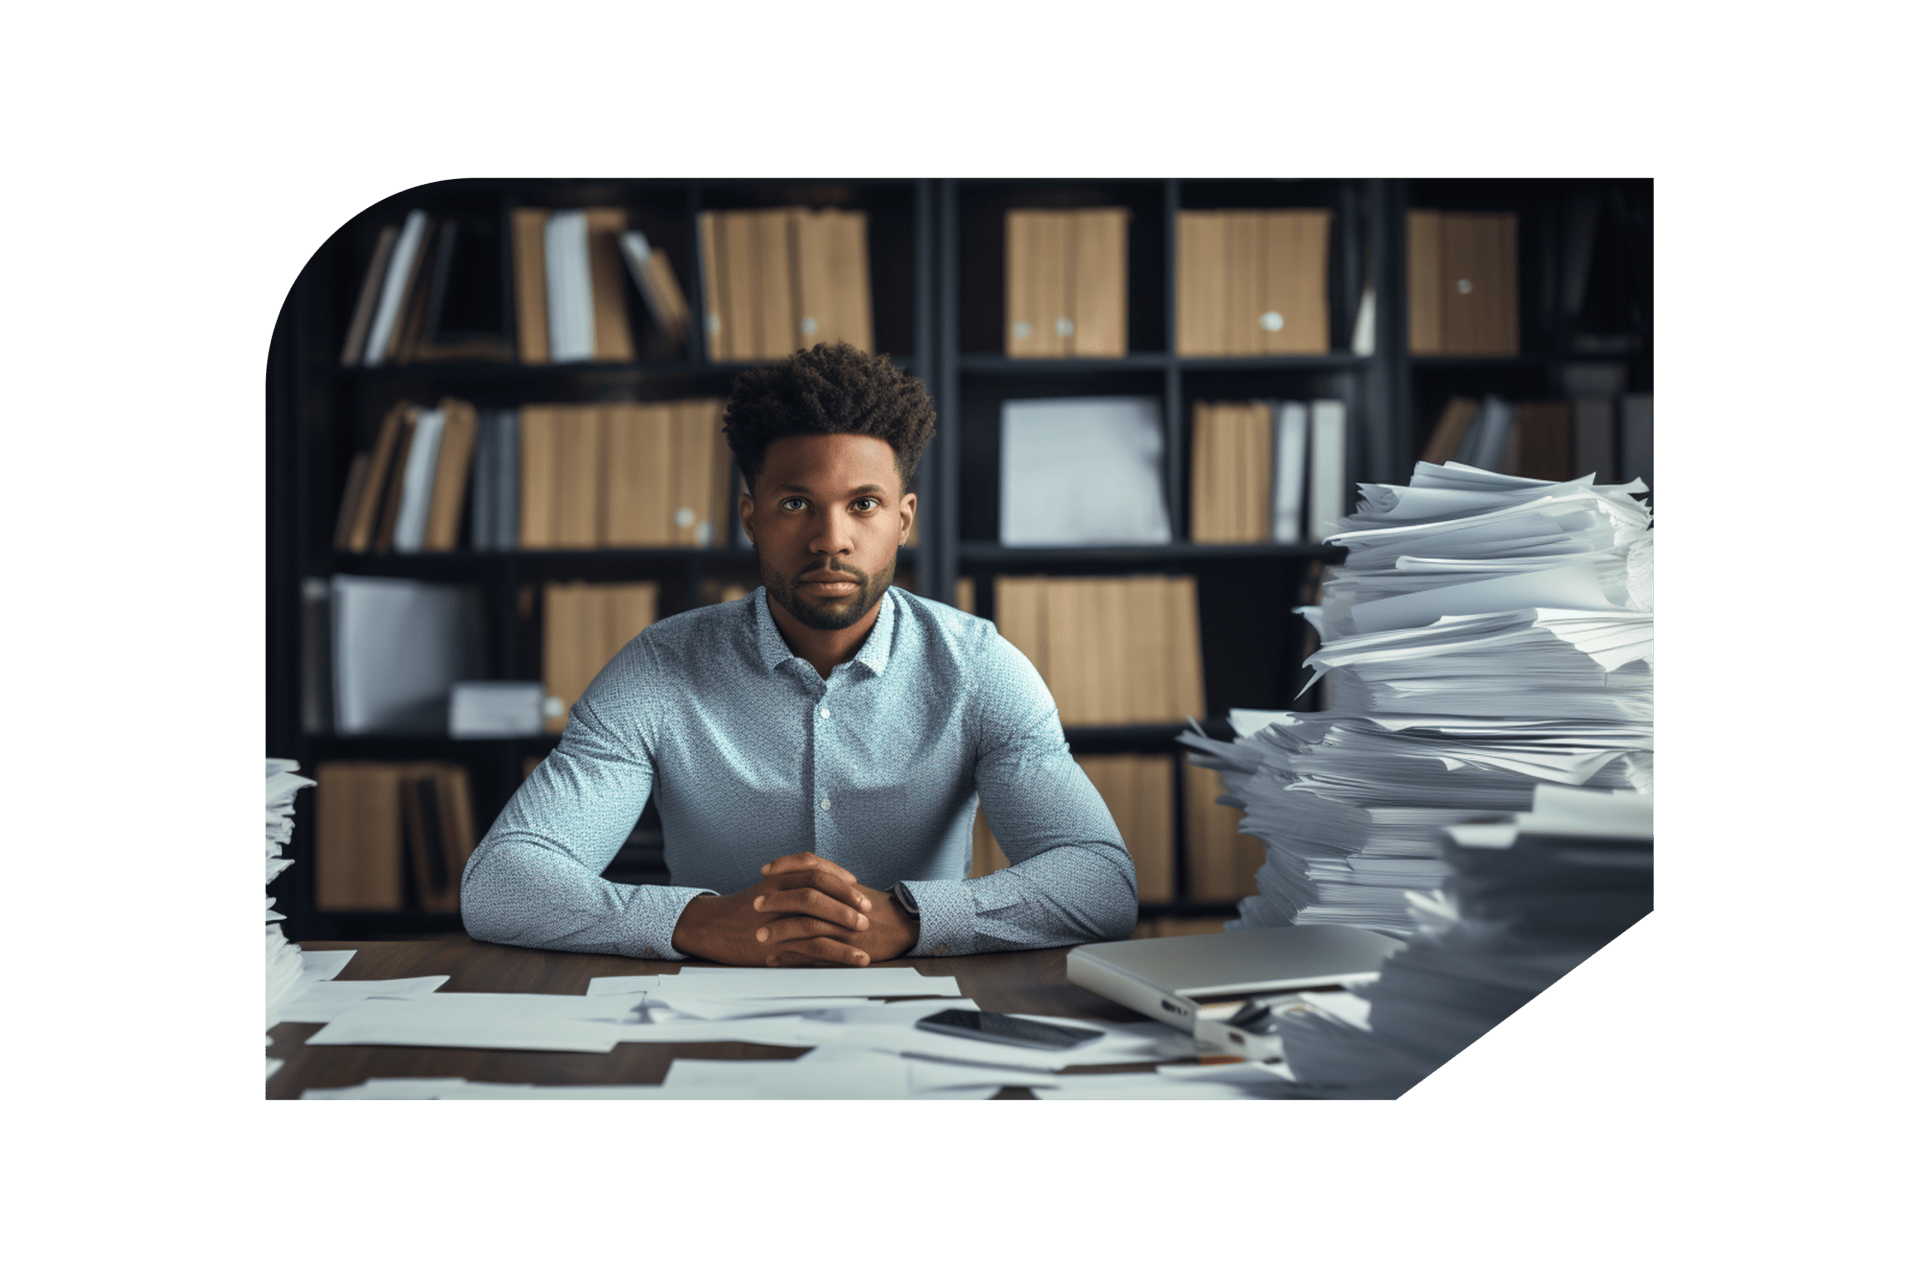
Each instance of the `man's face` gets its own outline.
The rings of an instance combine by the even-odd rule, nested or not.
[[[831,632],[852,626],[870,614],[893,581],[896,553],[910,528],[916,505],[915,495],[901,495],[894,451],[886,442],[860,434],[790,436],[771,443],[753,495],[740,497],[741,516],[757,550],[761,576],[770,597],[803,627]]]

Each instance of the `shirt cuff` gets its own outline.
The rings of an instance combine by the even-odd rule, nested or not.
[[[680,917],[688,903],[695,897],[714,894],[713,890],[682,886],[641,886],[629,907],[628,918],[634,922],[628,954],[638,958],[682,961],[693,958],[674,948],[671,939]]]
[[[934,881],[902,881],[901,885],[918,908],[919,932],[917,944],[907,955],[925,957],[944,956],[970,953],[973,947],[975,915],[974,900],[967,880],[938,880]]]

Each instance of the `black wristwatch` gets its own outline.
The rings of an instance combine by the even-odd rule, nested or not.
[[[920,912],[911,895],[910,891],[903,882],[897,882],[886,891],[909,917],[919,918]]]

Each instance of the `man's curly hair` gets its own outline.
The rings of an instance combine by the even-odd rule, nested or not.
[[[725,414],[725,436],[751,493],[763,468],[767,449],[774,440],[797,435],[860,434],[883,440],[893,448],[904,494],[909,489],[920,459],[934,432],[935,411],[924,381],[899,369],[885,356],[870,355],[842,342],[800,350],[782,363],[743,371],[735,380]]]

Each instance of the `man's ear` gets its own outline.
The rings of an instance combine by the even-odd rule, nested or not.
[[[755,541],[753,524],[754,504],[752,497],[748,492],[742,491],[737,495],[737,507],[740,519],[747,533],[750,543]]]
[[[917,494],[911,492],[903,495],[899,505],[902,519],[899,537],[900,544],[904,545],[917,515]]]

